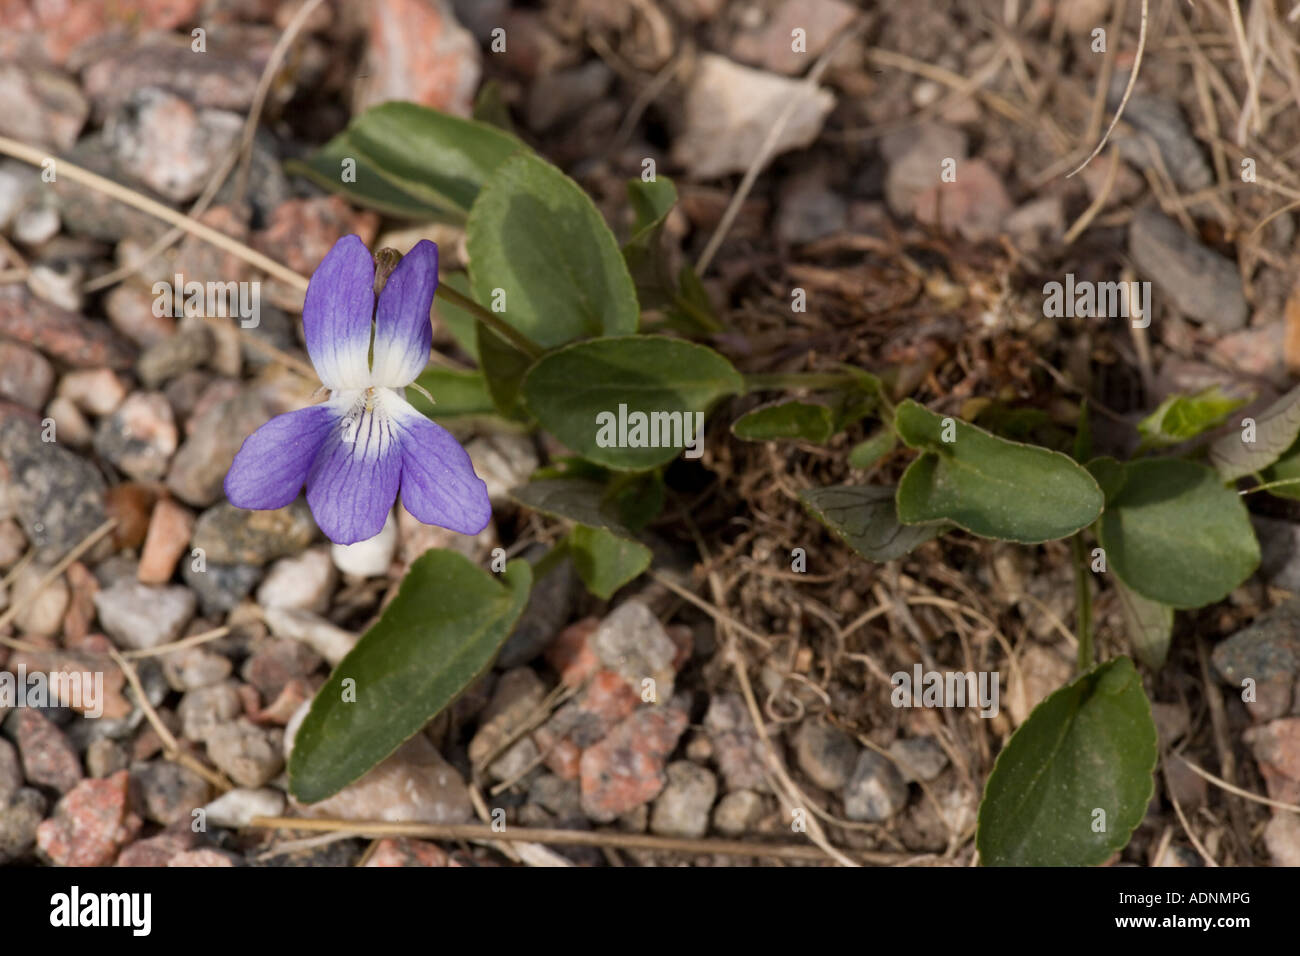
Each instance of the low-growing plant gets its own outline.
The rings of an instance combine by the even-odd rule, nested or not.
[[[291,790],[302,801],[320,800],[360,777],[442,710],[491,663],[527,604],[531,582],[567,554],[589,591],[605,599],[648,569],[652,553],[638,533],[663,510],[665,468],[698,433],[694,423],[729,396],[796,389],[813,397],[783,397],[748,411],[731,425],[735,437],[753,441],[794,440],[819,443],[868,418],[879,419],[879,429],[849,452],[849,465],[867,470],[891,455],[914,455],[896,486],[846,485],[808,489],[801,496],[810,512],[866,560],[887,563],[952,530],[1027,545],[1069,538],[1078,582],[1078,676],[1039,704],[1006,743],[988,780],[979,813],[977,845],[983,864],[1097,864],[1125,846],[1151,798],[1158,740],[1138,671],[1128,656],[1097,663],[1091,621],[1093,577],[1098,575],[1119,593],[1134,655],[1145,668],[1160,668],[1168,652],[1175,611],[1218,602],[1255,571],[1261,554],[1235,481],[1251,474],[1274,493],[1300,495],[1300,389],[1208,445],[1196,445],[1240,404],[1217,391],[1173,398],[1141,423],[1138,458],[1092,457],[1086,402],[1071,435],[1042,415],[985,403],[973,422],[931,412],[860,368],[842,367],[819,373],[742,375],[716,350],[691,340],[723,329],[692,269],[671,269],[660,236],[677,196],[672,181],[649,172],[628,184],[629,238],[621,245],[583,189],[507,131],[405,103],[389,103],[370,110],[296,170],[358,203],[398,216],[454,222],[465,228],[469,272],[444,275],[437,289],[440,317],[477,369],[426,368],[414,382],[435,399],[409,401],[432,419],[492,418],[516,428],[544,429],[572,452],[511,493],[519,504],[570,523],[571,531],[537,564],[500,560],[489,573],[451,550],[431,550],[415,561],[394,599],[316,695],[289,762]],[[619,441],[602,440],[604,428],[619,429]]]

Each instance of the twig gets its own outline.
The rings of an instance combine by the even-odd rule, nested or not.
[[[1175,755],[1195,773],[1224,790],[1247,800],[1268,806],[1300,814],[1300,805],[1292,804],[1258,795],[1230,783],[1195,764],[1180,755]]]
[[[109,518],[71,549],[52,567],[42,576],[37,586],[22,599],[16,601],[0,615],[0,630],[6,626],[52,582],[74,562],[114,528],[117,524],[117,519]],[[30,644],[23,649],[33,649]]]
[[[825,861],[825,855],[817,847],[795,844],[772,844],[708,838],[700,839],[684,839],[647,834],[509,826],[501,833],[480,824],[433,824],[284,817],[256,817],[251,822],[251,826],[260,828],[330,832],[339,831],[370,837],[403,836],[436,840],[498,842],[529,842],[556,845],[606,847],[664,852],[819,861]],[[931,858],[869,851],[845,850],[841,853],[874,865],[903,865]]]
[[[1145,47],[1149,10],[1149,0],[1142,0],[1141,20],[1138,45],[1133,66],[1123,96],[1115,114],[1102,138],[1083,162],[1066,176],[1067,180],[1078,173],[1102,150],[1122,115],[1134,88],[1140,67]]]

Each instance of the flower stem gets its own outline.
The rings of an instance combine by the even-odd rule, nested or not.
[[[752,373],[744,375],[746,392],[793,388],[826,388],[852,384],[854,380],[849,373]]]
[[[496,315],[468,297],[463,295],[445,283],[440,283],[436,290],[436,297],[441,298],[453,305],[470,313],[480,322],[532,359],[539,359],[545,351]]]
[[[1089,670],[1094,665],[1094,655],[1092,635],[1092,601],[1089,570],[1085,548],[1081,533],[1076,533],[1071,540],[1075,571],[1077,611],[1078,669],[1081,674]]]

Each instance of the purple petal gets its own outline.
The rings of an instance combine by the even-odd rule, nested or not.
[[[373,411],[364,411],[364,404],[359,402],[348,417],[337,419],[307,474],[307,500],[318,525],[330,540],[339,544],[351,544],[374,537],[381,531],[395,500],[399,486],[402,460],[398,437],[380,403]]]
[[[305,297],[303,312],[303,324],[307,349],[322,383],[333,390],[366,387],[369,383],[368,359],[374,298],[373,290],[375,271],[372,256],[358,235],[347,235],[336,243],[312,275]]]
[[[252,509],[278,509],[291,503],[301,491],[311,465],[337,418],[337,411],[327,404],[311,406],[275,417],[252,433],[243,443],[224,480],[225,497],[236,507]]]
[[[428,240],[421,240],[404,256],[388,279],[379,297],[376,315],[373,370],[373,381],[380,386],[400,388],[410,384],[425,368],[429,359],[431,340],[430,312],[438,279],[438,252],[436,244]]]
[[[398,435],[402,458],[401,491],[402,502],[407,511],[421,522],[446,528],[463,534],[476,535],[485,528],[492,514],[485,483],[475,473],[469,455],[450,433],[421,414],[404,401],[391,401],[391,419]]]

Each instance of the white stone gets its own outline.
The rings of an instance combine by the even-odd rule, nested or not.
[[[344,573],[361,577],[377,576],[388,572],[397,547],[397,525],[391,511],[383,528],[377,536],[349,545],[332,544],[331,557],[336,567]]]
[[[257,591],[257,603],[265,608],[284,608],[305,610],[320,614],[328,609],[337,576],[329,550],[323,547],[314,547],[298,555],[280,559],[274,563]]]
[[[271,632],[277,637],[299,641],[307,645],[332,665],[337,664],[355,645],[360,636],[337,627],[328,621],[309,611],[291,608],[268,607],[264,611],[264,619]]]
[[[284,794],[271,788],[249,789],[236,787],[204,806],[207,825],[230,828],[239,828],[249,826],[255,817],[276,817],[283,812],[286,800]]]

